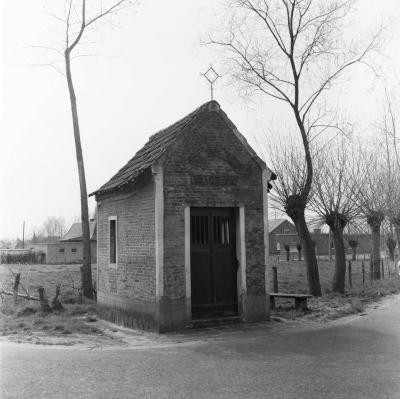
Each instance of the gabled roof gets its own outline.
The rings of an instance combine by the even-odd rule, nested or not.
[[[133,158],[106,183],[89,196],[103,194],[117,189],[121,189],[128,184],[134,182],[142,173],[156,162],[180,136],[187,128],[194,125],[196,120],[205,112],[215,111],[219,114],[233,131],[236,136],[246,148],[252,157],[259,163],[261,167],[266,167],[264,163],[249,145],[244,137],[240,134],[235,126],[221,109],[219,105],[216,101],[209,101],[198,108],[177,122],[153,135],[150,137],[148,142],[135,154]],[[271,171],[271,177],[275,175]]]
[[[82,223],[78,222],[77,222],[72,224],[72,225],[66,234],[60,241],[82,241]],[[95,240],[97,239],[96,228],[96,221],[91,221],[89,222],[90,234],[90,240]]]
[[[287,219],[282,218],[280,219],[269,219],[268,222],[269,228],[269,232],[271,232],[281,225],[282,223],[287,222],[294,226],[292,222],[291,222]]]

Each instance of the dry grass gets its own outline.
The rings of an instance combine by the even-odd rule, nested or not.
[[[37,289],[39,286],[43,286],[49,299],[54,297],[57,284],[61,284],[61,295],[65,297],[70,296],[76,296],[77,292],[76,288],[80,286],[80,265],[76,264],[62,265],[20,264],[16,264],[10,265],[0,264],[0,287],[7,290],[12,290],[15,273],[21,273],[21,285],[20,292],[24,294],[23,286],[32,296],[38,296]],[[96,265],[92,265],[92,275],[95,280],[96,274]]]
[[[367,304],[378,301],[384,296],[400,293],[400,279],[396,271],[395,262],[384,260],[385,278],[378,281],[371,281],[369,277],[369,261],[364,262],[365,275],[363,285],[362,261],[351,262],[352,270],[352,285],[350,289],[347,268],[346,275],[346,293],[342,295],[332,292],[332,281],[334,270],[334,263],[327,260],[319,260],[319,272],[323,296],[319,298],[313,298],[308,301],[308,311],[295,311],[293,300],[276,299],[277,307],[272,316],[296,319],[300,317],[304,320],[326,321],[351,314],[363,312]],[[308,293],[308,289],[306,273],[306,267],[304,261],[279,261],[275,258],[271,258],[272,265],[277,267],[279,292],[294,293]]]
[[[46,313],[40,311],[39,305],[21,304],[16,306],[12,304],[3,304],[1,311],[1,316],[0,335],[7,335],[20,334],[27,335],[40,332],[63,334],[102,334],[101,330],[91,325],[87,322],[87,314],[95,314],[95,304],[90,302],[79,305],[70,305],[66,306],[64,311],[60,312]]]
[[[77,288],[80,284],[80,265],[0,265],[0,283],[2,289],[12,291],[13,282],[15,273],[21,273],[21,282],[20,293],[25,293],[25,289],[31,296],[38,296],[37,287],[43,286],[50,303],[54,296],[56,285],[61,283],[61,301],[63,305],[63,310],[49,313],[42,312],[37,301],[27,301],[22,298],[18,298],[18,304],[14,305],[12,297],[3,295],[0,310],[0,336],[14,336],[25,341],[29,341],[38,335],[45,334],[64,336],[78,334],[102,335],[102,331],[90,322],[96,320],[96,302],[82,299],[79,295]],[[97,269],[93,268],[94,276]]]

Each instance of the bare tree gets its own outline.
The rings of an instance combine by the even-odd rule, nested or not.
[[[93,31],[93,28],[101,24],[110,23],[110,18],[114,15],[132,4],[131,0],[106,0],[95,2],[88,2],[85,0],[63,0],[63,15],[51,15],[63,24],[64,34],[64,39],[60,48],[37,46],[43,49],[53,51],[59,56],[62,56],[64,66],[64,70],[59,68],[57,61],[46,64],[54,68],[66,78],[70,102],[76,153],[80,191],[81,213],[83,248],[82,289],[84,297],[91,298],[93,294],[91,268],[90,235],[86,180],[83,156],[81,142],[81,134],[78,113],[78,107],[72,72],[71,63],[74,58],[90,55],[88,54],[74,54],[79,46],[82,46],[84,37]]]
[[[284,244],[284,248],[286,253],[286,260],[289,261],[290,261],[290,245],[288,244]]]
[[[390,260],[393,261],[395,260],[395,257],[394,257],[396,245],[396,240],[392,237],[394,236],[389,235],[386,239],[386,244],[389,252]]]
[[[228,33],[221,38],[212,37],[209,41],[227,51],[231,76],[248,93],[258,92],[273,98],[287,106],[294,118],[295,125],[301,137],[306,168],[306,172],[296,191],[287,196],[285,211],[293,221],[301,240],[307,267],[310,293],[316,296],[321,295],[317,259],[305,218],[305,211],[312,185],[313,175],[313,165],[310,147],[312,141],[330,128],[341,130],[332,114],[322,111],[325,94],[345,71],[357,63],[366,63],[366,57],[377,45],[378,33],[364,46],[347,45],[341,39],[341,33],[344,21],[352,5],[352,1],[298,0],[232,0],[234,15],[228,27]]]
[[[365,178],[358,192],[357,203],[361,213],[371,230],[372,250],[373,274],[373,279],[380,279],[380,248],[381,226],[387,212],[386,182],[385,175],[383,170],[384,166],[380,161],[380,154],[376,152],[374,146],[367,151],[363,151],[362,156],[363,174]]]
[[[385,189],[387,205],[387,209],[390,226],[389,236],[388,239],[392,239],[394,234],[393,229],[396,231],[397,243],[400,248],[400,158],[399,139],[397,129],[397,119],[395,95],[389,92],[385,86],[385,92],[384,103],[380,119],[377,124],[378,135],[380,148],[385,163],[383,167],[386,185]]]
[[[66,228],[65,219],[61,217],[48,217],[44,223],[43,224],[43,230],[48,238],[53,237],[61,238],[66,232]]]
[[[357,253],[358,241],[354,239],[350,239],[348,242],[350,247],[351,247],[352,251],[352,260],[355,261],[356,261],[357,257]]]
[[[301,243],[297,243],[299,244],[296,244],[296,246],[298,253],[298,260],[301,261],[302,246]]]
[[[297,142],[289,138],[286,140],[277,139],[273,140],[269,140],[268,149],[270,163],[277,177],[274,183],[274,190],[271,191],[271,205],[283,212],[287,212],[288,203],[290,207],[292,199],[300,196],[307,177],[307,168],[303,153]],[[305,209],[303,209],[304,225],[296,225],[297,232],[300,237],[304,256],[307,262],[306,252],[304,249],[304,236],[310,242],[315,256],[315,247],[305,221]],[[310,288],[314,287],[316,277],[320,290],[317,262],[314,263],[315,268],[311,269],[307,263],[307,277],[310,293],[317,295],[318,291],[316,292]],[[309,195],[307,202],[311,199]]]
[[[328,225],[331,232],[334,245],[335,257],[335,270],[333,280],[333,292],[344,293],[345,287],[346,262],[344,237],[343,233],[345,228],[348,223],[356,219],[359,215],[359,208],[357,202],[359,195],[360,188],[363,184],[362,168],[357,154],[350,148],[351,144],[348,140],[342,139],[340,143],[334,147],[331,146],[318,154],[315,160],[315,166],[316,172],[314,176],[313,193],[311,201],[311,205],[314,211],[318,214],[322,221]]]

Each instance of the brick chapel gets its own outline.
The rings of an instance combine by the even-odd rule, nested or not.
[[[98,242],[97,299],[104,316],[117,323],[161,332],[184,328],[197,320],[215,318],[235,318],[245,321],[263,321],[269,318],[269,302],[268,230],[267,197],[269,181],[276,177],[249,145],[216,101],[210,101],[169,127],[153,135],[141,150],[117,173],[94,193],[97,203],[97,234]]]

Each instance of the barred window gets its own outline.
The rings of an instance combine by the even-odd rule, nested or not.
[[[109,263],[112,264],[117,264],[117,218],[115,217],[110,217],[109,220]]]

